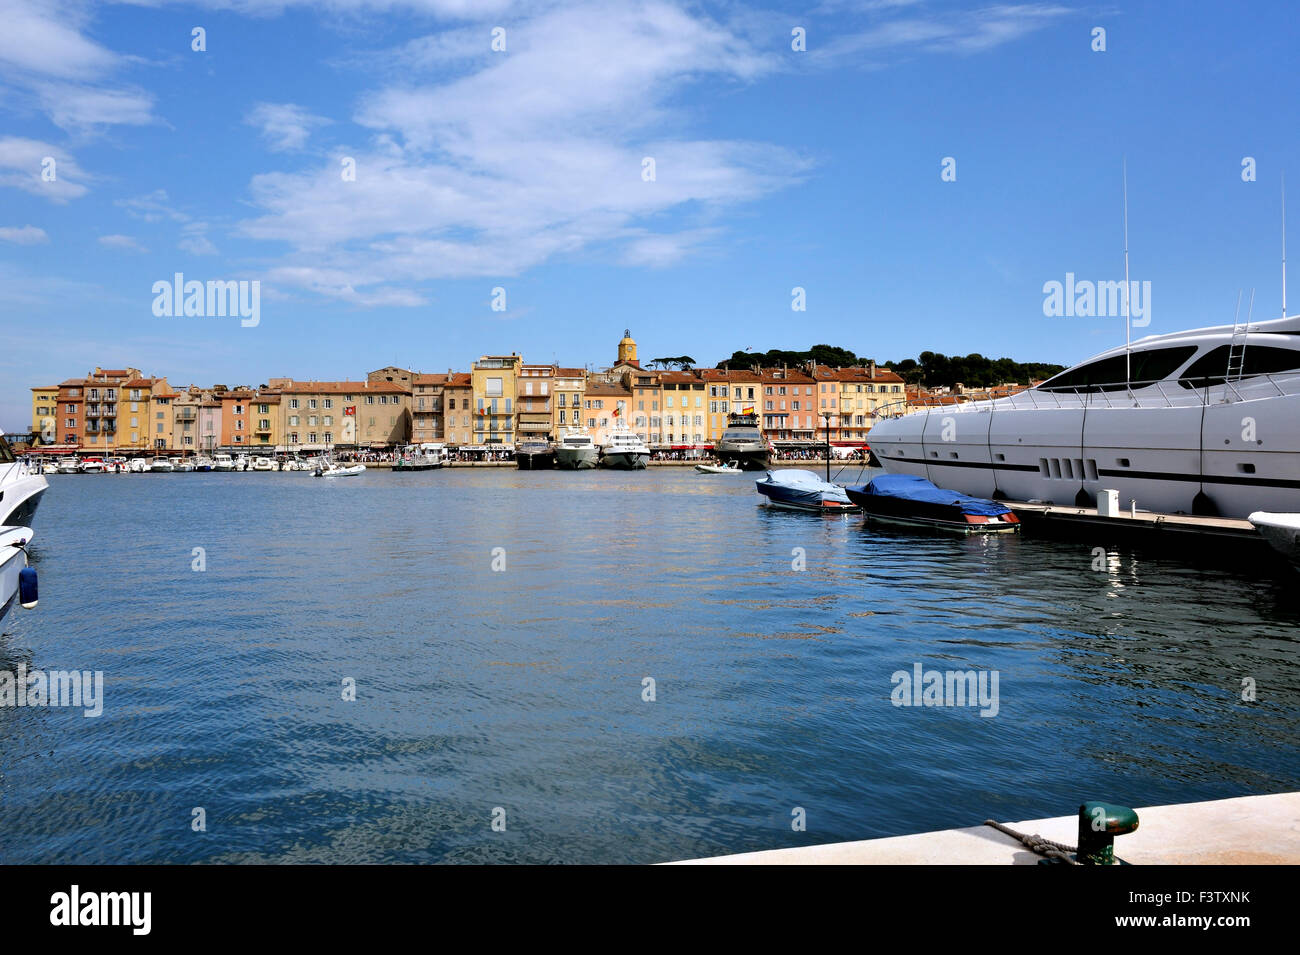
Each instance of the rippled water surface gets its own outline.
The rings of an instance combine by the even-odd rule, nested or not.
[[[1096,571],[1091,546],[1023,538],[980,540],[876,530],[858,519],[773,511],[759,505],[751,478],[658,467],[643,473],[458,470],[325,481],[294,473],[54,476],[36,521],[41,606],[4,618],[0,668],[103,670],[106,701],[101,718],[59,708],[0,708],[0,862],[395,861],[649,862],[1063,814],[1088,797],[1145,805],[1300,789],[1300,680],[1296,680],[1300,577],[1114,549]],[[928,669],[997,671],[1000,709],[989,719],[970,707],[894,707],[891,674],[919,663]],[[793,807],[806,810],[807,832],[791,831]],[[193,808],[206,810],[207,832],[191,831]],[[1241,701],[1242,678],[1254,679],[1258,700]],[[194,547],[206,550],[206,571],[192,570]],[[342,700],[344,679],[356,680],[357,700]],[[643,701],[643,678],[654,678],[656,701]],[[494,808],[505,809],[506,831],[492,830]]]

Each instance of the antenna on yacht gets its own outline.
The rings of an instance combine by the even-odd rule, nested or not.
[[[1281,179],[1282,243],[1282,318],[1287,317],[1286,294],[1286,235],[1285,204],[1285,174],[1283,173]]]
[[[1122,161],[1123,191],[1123,217],[1125,274],[1124,297],[1126,336],[1126,387],[1131,385],[1131,326],[1130,303],[1131,288],[1129,272],[1128,224],[1127,213],[1127,190],[1126,157]]]

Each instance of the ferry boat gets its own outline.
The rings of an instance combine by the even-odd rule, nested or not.
[[[588,432],[580,429],[572,429],[564,434],[553,450],[556,468],[578,470],[596,468],[599,457],[599,449]]]
[[[48,482],[42,473],[27,462],[26,458],[16,456],[4,437],[0,434],[0,525],[30,526],[39,503],[48,486]]]
[[[643,469],[648,466],[650,451],[640,437],[623,426],[611,432],[606,444],[602,446],[600,464],[604,467],[614,469]]]
[[[756,412],[729,414],[727,428],[714,447],[715,454],[722,463],[736,462],[739,467],[748,471],[766,470],[769,465],[769,447],[759,428],[759,420]]]
[[[1093,507],[1100,489],[1117,489],[1121,500],[1155,512],[1244,518],[1255,511],[1300,513],[1300,315],[1277,319],[1215,326],[1155,336],[1107,350],[1025,391],[1006,397],[923,409],[879,422],[870,430],[872,448],[887,472],[923,476],[937,485],[980,497]]]
[[[526,441],[519,444],[515,452],[516,465],[520,469],[548,469],[553,467],[555,463],[555,452],[553,446],[547,442],[537,441]]]

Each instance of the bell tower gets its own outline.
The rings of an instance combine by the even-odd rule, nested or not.
[[[626,329],[624,336],[620,341],[618,345],[618,351],[617,364],[638,364],[637,355],[637,347],[636,342],[630,337],[630,330]]]

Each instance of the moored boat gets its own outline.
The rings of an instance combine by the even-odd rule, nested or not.
[[[174,466],[170,460],[161,456],[152,460],[149,466],[149,472],[158,472],[169,473],[175,470]]]
[[[599,449],[588,432],[580,429],[572,429],[564,434],[554,449],[554,459],[556,468],[572,470],[591,469],[596,467],[599,459]]]
[[[1257,511],[1249,515],[1248,520],[1273,547],[1300,570],[1300,513],[1280,513]]]
[[[555,463],[555,457],[554,448],[548,442],[534,441],[526,441],[519,444],[515,452],[515,458],[518,468],[531,470],[552,468]]]
[[[315,477],[334,478],[360,475],[367,470],[365,466],[360,464],[348,466],[333,464],[319,466],[314,473]]]
[[[0,435],[0,525],[12,525],[29,526],[32,522],[37,507],[49,484],[41,471],[33,468],[26,460],[15,455],[4,437]]]
[[[607,442],[601,449],[600,466],[613,469],[643,469],[648,466],[650,451],[639,436],[625,427],[616,429],[610,434]]]
[[[216,453],[212,459],[212,470],[217,471],[233,471],[235,468],[235,462],[231,455],[227,453]]]
[[[28,569],[25,546],[31,541],[33,534],[28,526],[0,526],[0,619],[8,612],[15,600],[19,599],[25,607],[34,607],[36,602],[35,572]]]
[[[418,445],[408,445],[400,448],[393,466],[393,471],[423,471],[441,468],[448,462],[449,455],[443,443],[423,443]]]
[[[101,457],[86,457],[80,462],[79,469],[82,473],[102,473],[104,470],[104,463]]]
[[[276,471],[276,463],[271,457],[259,455],[252,458],[251,470],[258,471]]]
[[[1010,508],[998,502],[943,489],[918,476],[902,474],[884,474],[863,485],[847,487],[847,497],[860,507],[868,519],[952,531],[964,534],[975,533],[1016,532],[1020,527],[1019,519]]]
[[[714,453],[722,463],[735,462],[742,470],[753,471],[767,470],[769,463],[769,447],[759,428],[759,419],[756,413],[748,411],[743,413],[733,413],[728,416],[728,425],[720,439],[716,442]]]
[[[856,512],[859,508],[848,497],[843,487],[829,482],[816,473],[800,469],[783,469],[770,471],[761,479],[755,482],[757,492],[764,497],[771,506],[787,509],[825,513],[842,512]]]

